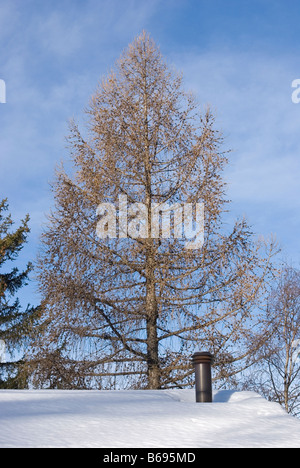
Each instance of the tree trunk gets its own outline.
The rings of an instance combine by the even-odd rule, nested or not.
[[[147,362],[148,370],[147,368],[148,382],[148,389],[160,389],[160,371],[158,353],[157,325],[156,317],[150,317],[147,321]]]
[[[152,186],[151,173],[152,169],[150,160],[149,139],[148,104],[147,73],[147,56],[144,43],[144,53],[145,53],[143,66],[144,116],[144,150],[145,172],[145,190],[148,219],[148,238],[146,241],[146,325],[147,341],[147,369],[148,383],[147,387],[150,389],[160,389],[160,373],[157,330],[157,322],[158,318],[156,294],[155,289],[155,258],[154,253],[155,249],[154,242],[152,238],[151,216],[152,190]]]
[[[146,251],[146,322],[147,344],[147,364],[148,386],[149,389],[159,389],[161,385],[160,380],[160,373],[159,358],[157,329],[158,313],[156,293],[155,287],[156,283],[155,278],[155,269],[154,248],[153,239],[149,238],[148,241],[148,247]],[[149,209],[147,213],[151,213]]]

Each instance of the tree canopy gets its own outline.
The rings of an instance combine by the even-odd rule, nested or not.
[[[38,365],[36,373],[41,385],[110,388],[120,387],[159,388],[189,385],[192,371],[188,359],[195,350],[208,349],[215,355],[216,378],[234,375],[239,369],[249,366],[265,334],[256,312],[266,289],[266,282],[272,271],[271,258],[275,251],[274,244],[256,240],[245,219],[237,220],[230,230],[222,218],[229,206],[223,176],[229,153],[222,149],[224,143],[210,110],[202,112],[194,96],[184,89],[182,76],[171,68],[163,58],[159,48],[148,34],[143,31],[122,54],[112,70],[100,83],[86,111],[88,122],[86,136],[81,132],[75,122],[71,122],[69,142],[73,171],[58,168],[53,186],[55,204],[42,238],[38,274],[44,309],[43,318],[43,337],[34,345]],[[197,223],[196,206],[204,208],[203,227],[205,242],[186,249],[187,235],[176,223],[174,208],[178,209],[183,222]],[[168,220],[160,210],[168,205],[170,209]],[[153,206],[157,209],[157,222],[153,224]],[[145,230],[144,217],[149,221]]]

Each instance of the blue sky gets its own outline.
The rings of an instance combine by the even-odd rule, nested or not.
[[[6,103],[0,103],[0,198],[8,198],[11,213],[17,224],[28,212],[31,216],[29,241],[18,261],[18,266],[35,259],[42,226],[53,203],[49,183],[53,178],[55,166],[68,158],[65,138],[68,134],[68,120],[74,117],[79,123],[83,123],[83,111],[102,76],[108,72],[124,48],[144,29],[151,34],[169,63],[183,72],[186,89],[193,89],[203,109],[209,103],[216,116],[216,127],[223,131],[226,138],[224,147],[233,149],[226,173],[232,218],[246,215],[255,233],[264,235],[275,234],[282,248],[282,257],[299,267],[300,195],[300,105],[292,102],[292,81],[300,77],[300,47],[299,42],[300,2],[295,0],[54,0],[0,0],[0,78],[6,82]],[[39,300],[34,281],[22,294],[25,300],[35,304]]]

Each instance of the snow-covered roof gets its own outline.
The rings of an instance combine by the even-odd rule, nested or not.
[[[202,447],[259,448],[300,448],[300,420],[286,414],[278,404],[269,402],[254,392],[214,391],[214,403],[195,403],[194,389],[188,390],[158,390],[114,391],[22,390],[0,390],[0,447],[60,447],[151,448],[197,448]]]

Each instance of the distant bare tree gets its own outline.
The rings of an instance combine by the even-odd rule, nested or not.
[[[101,82],[87,110],[89,121],[87,137],[82,134],[75,123],[71,123],[70,148],[75,173],[58,170],[54,188],[56,205],[43,236],[38,275],[44,304],[43,333],[40,343],[35,344],[33,355],[48,356],[50,369],[56,352],[65,363],[77,362],[75,374],[85,375],[96,387],[129,386],[155,389],[189,384],[191,376],[189,358],[194,349],[208,349],[216,355],[217,378],[235,373],[250,362],[250,356],[254,351],[254,332],[256,325],[261,337],[262,331],[254,320],[253,311],[265,293],[266,281],[272,270],[271,260],[275,246],[256,241],[245,220],[238,220],[227,234],[221,218],[227,206],[222,172],[227,162],[226,154],[219,149],[223,138],[214,128],[214,119],[209,111],[201,115],[194,97],[183,90],[182,78],[165,63],[158,48],[148,34],[142,33],[122,55],[112,72]],[[167,204],[179,210],[183,205],[195,207],[197,203],[204,205],[204,245],[188,249],[186,231],[179,236],[175,216],[171,216],[169,226],[164,218],[153,225],[153,207],[165,208]],[[128,219],[124,218],[123,207],[128,202]],[[182,221],[191,221],[184,211]],[[101,228],[108,238],[99,238]],[[35,374],[43,381],[39,372],[40,361]]]
[[[261,360],[255,374],[251,379],[251,384],[253,388],[261,393],[267,398],[272,401],[276,401],[284,407],[288,413],[298,416],[300,415],[300,271],[289,266],[285,266],[282,271],[281,275],[276,286],[272,291],[269,297],[265,320],[272,331],[271,337],[263,346],[264,359]]]

